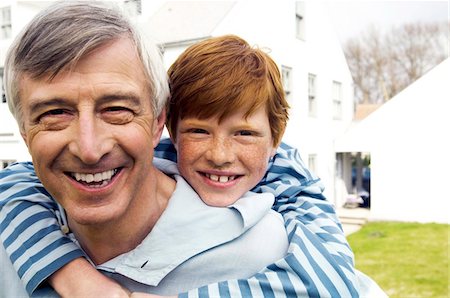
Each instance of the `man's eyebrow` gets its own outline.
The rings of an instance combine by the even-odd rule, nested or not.
[[[125,101],[129,102],[133,105],[136,106],[140,106],[142,103],[140,97],[133,93],[120,93],[116,94],[111,94],[105,95],[101,97],[97,100],[97,104],[101,105],[104,104],[111,102],[118,101]]]
[[[41,110],[46,108],[47,107],[58,106],[67,105],[68,103],[68,101],[64,99],[60,98],[50,98],[52,99],[40,100],[35,100],[30,103],[30,108],[31,112],[33,112]]]

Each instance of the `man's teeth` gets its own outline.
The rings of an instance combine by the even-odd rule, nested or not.
[[[207,177],[212,180],[216,182],[225,183],[233,180],[237,177],[235,176],[222,176],[211,174],[206,174],[206,178]]]
[[[105,172],[91,174],[91,173],[86,174],[82,173],[73,173],[72,176],[78,181],[80,181],[88,183],[96,182],[109,181],[112,177],[113,175],[117,173],[117,169],[112,169],[114,170],[103,171]]]

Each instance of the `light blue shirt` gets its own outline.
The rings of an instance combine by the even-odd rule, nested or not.
[[[205,204],[181,176],[175,176],[177,181],[176,188],[165,210],[153,229],[138,247],[99,266],[97,268],[112,273],[111,277],[117,280],[126,287],[134,291],[143,291],[163,295],[172,295],[214,282],[234,278],[247,278],[255,274],[266,266],[284,257],[287,252],[288,243],[282,217],[271,209],[274,199],[273,195],[249,193],[228,208],[212,207]]]

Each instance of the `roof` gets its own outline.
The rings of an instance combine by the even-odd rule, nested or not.
[[[357,104],[356,107],[355,113],[353,119],[355,121],[359,121],[364,119],[365,118],[380,107],[382,105],[380,104]]]
[[[225,1],[227,2],[217,1],[170,1],[165,3],[144,24],[146,31],[154,38],[157,43],[166,45],[176,43],[181,43],[192,40],[199,40],[211,36],[214,30],[233,7],[235,2]]]
[[[448,113],[450,105],[448,98],[450,91],[450,85],[445,82],[450,75],[450,57],[442,62],[380,107],[374,112],[364,119],[351,127],[341,136],[335,139],[334,143],[336,152],[371,152],[381,146],[386,146],[386,140],[393,139],[405,140],[412,137],[424,143],[423,136],[443,133],[444,127],[449,127],[443,123],[449,122]],[[437,137],[435,139],[439,141],[443,138]],[[435,145],[428,144],[431,148]]]

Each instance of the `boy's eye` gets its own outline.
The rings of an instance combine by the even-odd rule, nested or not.
[[[241,130],[243,131],[239,131],[238,130],[237,135],[244,136],[251,136],[255,134],[251,131],[245,130]]]
[[[200,128],[194,128],[190,129],[191,134],[192,133],[199,134],[205,134],[209,133],[205,130]]]

